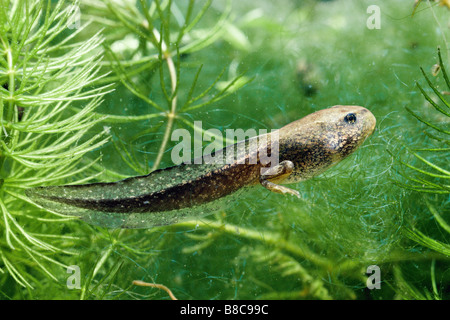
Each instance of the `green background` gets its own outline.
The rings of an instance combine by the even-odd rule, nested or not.
[[[177,56],[175,47],[171,48],[178,72],[178,115],[189,122],[176,119],[172,128],[191,128],[187,123],[202,121],[203,129],[275,129],[317,110],[339,104],[360,105],[370,109],[377,119],[376,131],[355,154],[317,178],[290,186],[300,192],[301,199],[267,192],[264,188],[256,187],[233,196],[234,205],[205,218],[146,230],[112,230],[90,226],[81,221],[27,222],[28,229],[61,236],[57,241],[72,254],[38,251],[64,264],[80,266],[81,289],[67,289],[66,280],[70,276],[62,266],[43,260],[56,281],[37,268],[32,258],[7,246],[4,233],[0,244],[13,262],[25,266],[20,270],[29,280],[34,289],[19,285],[0,262],[0,298],[8,299],[169,299],[167,293],[158,289],[137,287],[130,284],[135,280],[164,284],[180,299],[448,299],[450,278],[448,255],[411,239],[404,230],[416,229],[448,247],[449,234],[437,223],[432,209],[449,222],[449,191],[440,194],[418,192],[400,186],[406,179],[399,174],[413,175],[398,160],[420,166],[420,162],[408,152],[408,147],[422,148],[440,145],[423,132],[430,129],[406,111],[405,106],[448,131],[448,120],[427,102],[415,83],[419,82],[429,92],[420,66],[440,91],[447,90],[441,74],[431,76],[432,66],[438,63],[437,47],[441,49],[444,64],[450,68],[447,48],[449,9],[434,2],[420,4],[414,12],[414,1],[213,1],[200,21],[183,41],[187,43],[211,30],[229,9],[228,14],[210,45]],[[103,20],[120,21],[98,1],[90,5],[80,3],[82,21],[95,19],[78,37],[83,42],[100,29],[108,48],[101,63],[101,72],[112,72],[103,82],[115,82],[114,91],[105,94],[97,113],[124,116],[121,121],[103,120],[84,134],[86,139],[101,131],[104,126],[110,127],[110,141],[85,155],[87,162],[101,154],[101,160],[89,171],[102,173],[96,181],[113,181],[123,177],[148,173],[154,164],[168,121],[164,116],[138,121],[125,117],[156,114],[161,112],[133,94],[120,80],[120,74],[137,70],[136,66],[117,68],[117,60],[137,59],[157,53],[151,44],[133,50],[133,43],[144,40],[125,26],[110,25]],[[223,69],[225,73],[201,102],[210,100],[233,78],[242,74],[241,81],[252,80],[222,99],[194,110],[181,110],[192,84],[196,78],[195,96],[213,84]],[[169,108],[161,87],[160,70],[155,64],[128,77],[148,97],[165,109]],[[188,1],[173,1],[174,10],[163,10],[172,17],[167,27],[174,32],[180,28],[176,15],[186,13]],[[366,268],[376,264],[381,270],[381,290],[368,290]],[[368,29],[369,5],[380,6],[380,29]],[[425,153],[426,158],[448,169],[449,151]],[[171,166],[170,149],[176,142],[169,142],[158,168]],[[114,7],[126,14],[126,3],[142,11],[142,4],[130,1]],[[167,90],[171,88],[166,62],[162,61],[162,68]],[[65,184],[83,177],[78,175],[51,184]],[[200,1],[192,7],[197,14],[206,1]],[[127,152],[138,165],[126,164]],[[153,25],[160,30],[162,24],[159,16]],[[67,30],[54,41],[58,41],[73,31]],[[33,210],[35,216],[43,215],[44,211]],[[81,109],[84,102],[74,102]],[[201,74],[195,76],[202,64]],[[108,50],[115,52],[115,59]]]

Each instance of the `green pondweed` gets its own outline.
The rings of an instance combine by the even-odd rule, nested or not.
[[[449,146],[450,142],[448,138],[450,131],[446,129],[446,123],[450,117],[450,105],[445,99],[443,94],[431,81],[422,68],[421,69],[422,73],[428,84],[442,105],[436,103],[417,81],[417,85],[425,99],[443,116],[442,120],[437,116],[438,124],[434,124],[429,120],[406,107],[406,110],[429,129],[424,133],[430,138],[432,142],[436,142],[440,145],[438,147],[420,148],[411,149],[410,151],[415,158],[423,165],[425,165],[425,170],[402,161],[402,165],[412,170],[415,174],[412,178],[410,175],[402,175],[409,180],[410,184],[399,184],[403,187],[416,191],[424,193],[445,194],[450,194],[450,186],[446,182],[450,177],[450,171],[444,166],[447,164],[444,160],[442,164],[425,159],[426,157],[419,154],[419,152],[426,153],[426,152],[435,154],[438,162],[440,158],[445,159],[450,150]],[[439,50],[438,52],[439,64],[444,79],[448,89],[450,90],[450,82]]]
[[[423,208],[429,212],[436,222],[436,226],[441,232],[448,234],[439,240],[425,234],[415,225],[403,227],[403,234],[414,242],[439,254],[450,257],[450,244],[445,240],[450,234],[450,227],[445,218],[448,213],[448,199],[440,203],[440,199],[450,193],[450,186],[447,181],[450,177],[450,172],[448,166],[448,157],[450,150],[450,145],[448,125],[450,118],[450,105],[444,97],[446,91],[439,88],[430,78],[425,71],[421,68],[422,75],[435,96],[431,96],[418,81],[417,86],[425,99],[434,110],[425,116],[406,107],[407,111],[424,126],[424,132],[427,139],[427,147],[405,147],[412,157],[408,160],[399,160],[402,170],[397,171],[404,180],[395,180],[396,184],[406,189],[419,193]],[[406,298],[425,299],[438,299],[439,295],[436,288],[435,269],[435,260],[432,260],[432,273],[431,278],[433,285],[433,295],[426,292],[422,295],[421,291],[407,284],[403,278],[400,267],[397,266],[394,273],[399,284],[399,295]],[[442,75],[447,90],[450,90],[450,83],[445,65],[443,62],[440,49],[438,49],[438,64],[433,68],[434,76]]]
[[[106,172],[99,164],[100,156],[93,156],[110,138],[110,125],[155,119],[166,122],[163,136],[151,169],[147,166],[148,162],[135,157],[119,140],[113,142],[123,161],[135,172],[147,172],[160,166],[175,121],[191,125],[191,121],[179,112],[202,108],[225,97],[250,81],[241,76],[232,79],[213,94],[215,86],[222,77],[223,71],[211,85],[200,93],[195,93],[195,87],[202,68],[200,64],[190,90],[183,92],[183,103],[179,104],[180,87],[180,57],[201,50],[215,41],[221,36],[230,11],[229,5],[213,28],[200,30],[194,29],[213,1],[205,1],[197,11],[194,0],[187,2],[185,16],[172,1],[153,1],[149,7],[147,1],[126,1],[122,3],[109,1],[63,2],[30,1],[24,0],[2,4],[0,34],[1,46],[0,87],[0,136],[1,226],[0,273],[9,275],[21,286],[33,288],[36,277],[28,269],[36,267],[53,279],[57,279],[49,265],[67,266],[55,256],[72,253],[66,247],[77,238],[52,233],[52,229],[65,222],[66,218],[36,210],[22,193],[25,188],[64,182],[85,183]],[[113,90],[111,84],[117,81],[151,110],[143,115],[108,115],[95,112],[105,94]],[[148,79],[153,74],[159,75],[162,100],[156,101],[149,96],[149,89],[137,84],[135,77],[142,74]],[[119,44],[126,39],[140,43],[134,51],[125,51],[131,46]],[[101,28],[93,32],[99,24],[111,32],[102,32]],[[95,126],[108,118],[108,126]],[[124,175],[106,170],[116,178]],[[172,11],[176,19],[175,28],[171,20]],[[108,58],[102,60],[105,47]]]
[[[56,183],[63,180],[83,182],[92,179],[95,175],[81,175],[100,158],[89,160],[84,156],[105,144],[109,138],[105,131],[86,135],[102,119],[94,117],[93,111],[99,105],[104,94],[112,90],[109,85],[92,87],[93,83],[105,76],[99,72],[100,67],[98,61],[102,54],[102,36],[96,33],[88,41],[78,42],[73,40],[87,25],[67,34],[67,27],[76,13],[72,7],[60,1],[54,5],[49,1],[9,1],[3,4],[0,13],[0,39],[1,43],[0,78],[1,85],[0,92],[0,174],[2,183],[0,193],[1,224],[0,257],[1,272],[10,275],[20,286],[33,287],[36,280],[29,272],[29,268],[38,269],[52,278],[57,279],[48,265],[66,266],[55,257],[55,253],[71,254],[66,245],[58,246],[66,240],[73,241],[74,237],[55,233],[55,226],[68,220],[61,217],[47,214],[32,207],[22,193],[25,187]],[[80,105],[79,113],[72,109]]]
[[[226,83],[219,86],[219,81],[223,78],[226,68],[211,82],[209,86],[198,93],[197,85],[204,65],[200,64],[187,80],[181,76],[183,57],[198,52],[219,39],[224,33],[230,13],[230,3],[227,4],[212,28],[195,28],[212,4],[212,0],[204,1],[198,6],[193,0],[180,4],[170,1],[155,1],[150,4],[146,1],[125,1],[120,3],[108,0],[104,1],[85,1],[82,7],[89,12],[85,18],[92,20],[96,27],[107,26],[105,31],[107,55],[103,65],[116,72],[106,80],[110,81],[119,81],[134,98],[139,109],[146,111],[141,115],[108,115],[108,122],[115,124],[132,124],[138,122],[149,121],[152,125],[132,137],[131,141],[139,143],[145,138],[147,139],[162,127],[166,127],[158,140],[159,148],[144,151],[148,153],[156,153],[155,159],[151,159],[152,166],[148,167],[149,158],[141,159],[134,154],[120,141],[113,140],[115,147],[124,162],[135,172],[144,174],[159,168],[175,125],[181,125],[190,128],[195,127],[189,115],[191,111],[203,109],[223,99],[252,80],[252,78],[241,75],[232,76]],[[150,84],[152,77],[158,80],[154,85]]]
[[[427,83],[432,90],[436,98],[440,102],[436,102],[423,88],[418,81],[417,85],[420,91],[428,103],[439,113],[435,117],[434,121],[430,120],[407,107],[405,108],[412,116],[425,125],[425,134],[429,139],[429,147],[411,148],[406,149],[410,152],[417,164],[412,164],[404,160],[399,160],[404,170],[399,172],[406,182],[395,181],[400,186],[423,194],[425,204],[436,220],[438,224],[444,231],[449,232],[450,228],[436,208],[427,200],[427,196],[431,194],[440,195],[445,195],[450,193],[450,186],[447,182],[450,177],[450,172],[448,168],[448,157],[450,142],[448,138],[450,132],[447,128],[450,117],[450,105],[444,97],[445,91],[438,89],[437,85],[433,84],[423,69],[421,68],[422,73]],[[446,69],[442,59],[440,50],[438,50],[439,69],[447,87],[450,91],[450,83]],[[419,241],[424,238],[420,232],[415,233],[408,229],[407,233],[409,237],[413,237],[423,245],[427,241]],[[442,244],[441,246],[442,250],[436,250],[449,256],[448,245]],[[429,245],[436,249],[437,247],[435,242],[430,242]]]
[[[1,110],[0,147],[0,297],[10,299],[26,297],[101,299],[169,299],[165,290],[132,286],[135,279],[165,286],[179,299],[298,298],[302,299],[420,298],[449,297],[444,291],[448,283],[446,192],[446,135],[418,121],[402,107],[406,106],[424,121],[447,131],[445,116],[435,108],[419,108],[426,100],[413,80],[422,78],[418,65],[424,66],[425,74],[445,100],[447,89],[438,86],[440,79],[429,76],[427,65],[446,31],[435,26],[446,26],[447,9],[423,1],[411,17],[413,8],[400,0],[380,3],[381,29],[367,29],[367,9],[374,1],[261,1],[163,0],[7,1],[0,11],[0,106]],[[199,132],[193,121],[201,120],[205,129],[275,129],[316,110],[337,104],[355,104],[367,107],[378,119],[375,134],[356,154],[325,175],[295,186],[302,199],[284,198],[257,190],[238,196],[233,207],[202,220],[146,230],[107,230],[64,219],[29,204],[23,189],[36,186],[91,182],[108,182],[149,173],[152,169],[170,166],[171,134],[177,127]],[[366,288],[367,266],[375,264],[381,268],[381,290]],[[65,285],[70,265],[79,265],[81,289],[70,289]],[[423,80],[421,89],[445,111],[447,106]],[[397,166],[386,150],[401,156],[404,165]],[[393,167],[405,175],[392,183]],[[396,152],[406,144],[412,153]],[[304,76],[308,70],[314,70],[314,76]],[[413,146],[413,141],[431,143]],[[427,137],[416,127],[426,128]]]

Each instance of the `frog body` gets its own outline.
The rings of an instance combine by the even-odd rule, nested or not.
[[[36,204],[55,212],[67,215],[78,216],[91,223],[112,227],[143,228],[159,225],[165,225],[207,214],[220,207],[218,200],[225,198],[241,189],[259,184],[273,192],[293,195],[299,197],[299,192],[285,186],[314,177],[337,163],[355,151],[375,129],[376,120],[370,111],[365,108],[357,106],[335,106],[316,112],[265,135],[251,138],[228,147],[191,164],[185,164],[157,170],[147,175],[128,178],[117,182],[43,187],[28,189],[26,193]],[[230,150],[236,153],[231,161],[227,161]]]

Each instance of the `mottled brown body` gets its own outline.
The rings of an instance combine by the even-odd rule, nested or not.
[[[176,215],[177,210],[197,207],[229,195],[242,188],[256,184],[260,184],[271,191],[299,196],[298,192],[281,185],[306,180],[322,172],[340,161],[357,149],[374,130],[376,121],[374,116],[367,109],[357,106],[337,106],[323,109],[291,123],[268,135],[266,144],[260,144],[252,148],[248,147],[251,139],[240,143],[246,146],[242,154],[238,155],[235,162],[223,165],[224,149],[217,152],[220,156],[213,164],[185,164],[155,171],[145,176],[134,177],[112,183],[100,183],[36,188],[27,190],[27,195],[39,204],[59,213],[80,216],[89,221],[103,213],[122,214],[152,214],[172,212],[173,217],[160,222],[154,219],[150,221],[152,225],[173,223],[185,217],[185,213]],[[270,165],[260,159],[263,149],[270,154],[276,140],[278,144],[278,163]],[[139,227],[139,222],[133,222],[131,227]],[[255,152],[257,161],[249,163],[249,159],[255,159]],[[127,226],[125,221],[120,227]]]
[[[354,151],[363,143],[366,138],[372,134],[375,128],[376,120],[370,111],[365,108],[357,106],[335,106],[330,108],[321,110],[307,116],[299,120],[293,122],[280,129],[280,148],[279,152],[280,156],[280,161],[288,160],[294,162],[294,169],[292,173],[288,178],[284,180],[284,183],[293,183],[308,179],[326,170],[331,166],[336,164]],[[355,119],[352,116],[349,122],[345,120],[347,115],[354,115]]]
[[[233,164],[235,165],[225,165],[218,169],[209,172],[201,176],[194,180],[189,180],[174,186],[154,192],[133,196],[113,198],[92,199],[84,198],[71,198],[61,195],[47,196],[46,198],[50,200],[63,202],[76,207],[107,212],[124,213],[137,213],[170,211],[199,205],[210,202],[223,197],[251,184],[258,179],[260,172],[260,165]],[[127,179],[116,183],[100,183],[82,185],[86,187],[97,187],[115,184],[118,188],[122,184],[126,184]],[[79,186],[64,186],[67,188],[76,188]],[[151,178],[152,174],[144,177]]]

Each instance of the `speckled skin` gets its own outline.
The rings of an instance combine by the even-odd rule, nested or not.
[[[132,191],[145,188],[154,177],[170,179],[176,174],[180,175],[187,170],[196,170],[196,164],[184,165],[158,170],[145,176],[135,177],[112,183],[97,183],[93,184],[36,188],[26,193],[35,201],[45,206],[48,201],[95,211],[115,213],[153,213],[177,210],[201,205],[229,195],[242,188],[260,183],[271,191],[298,195],[297,191],[278,185],[293,183],[311,178],[337,163],[357,149],[374,130],[376,121],[371,112],[360,106],[335,106],[314,113],[287,125],[278,130],[279,144],[279,166],[280,172],[263,175],[261,169],[266,166],[259,161],[255,164],[244,164],[234,163],[221,165],[215,164],[195,177],[159,190],[132,194],[124,194],[119,191],[133,185]],[[90,191],[98,196],[87,197]],[[76,191],[84,192],[81,197]],[[246,153],[245,157],[252,155]],[[259,153],[259,149],[253,151]]]
[[[357,106],[336,106],[318,111],[285,126],[280,129],[279,146],[280,161],[287,160],[294,162],[294,169],[290,176],[282,182],[285,183],[293,183],[308,179],[324,171],[330,167],[336,164],[356,150],[364,141],[369,136],[373,133],[376,124],[376,120],[372,113],[365,108]],[[350,114],[355,114],[355,121],[346,122],[345,117]]]

